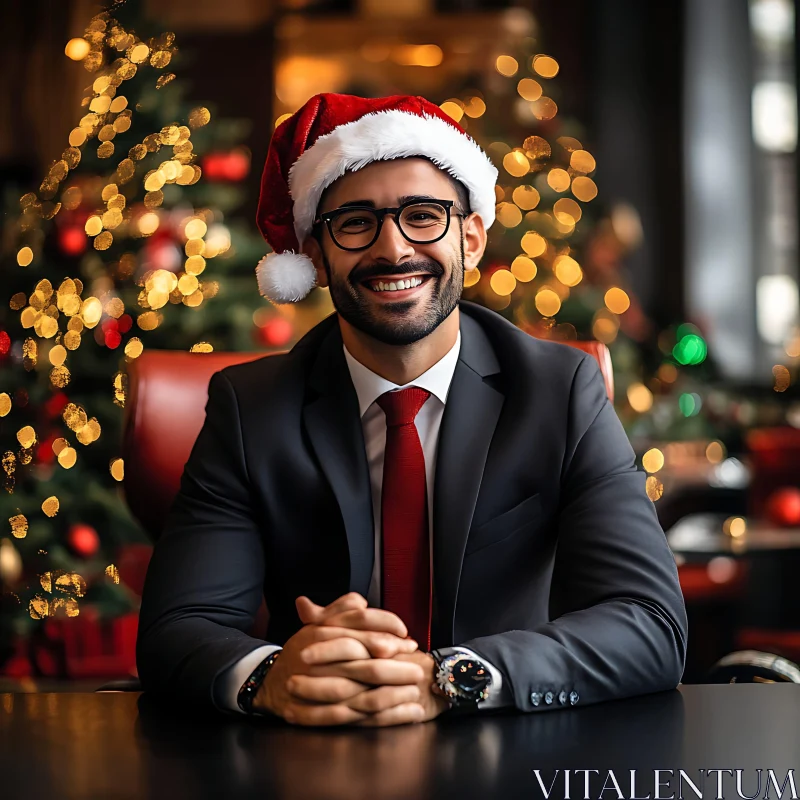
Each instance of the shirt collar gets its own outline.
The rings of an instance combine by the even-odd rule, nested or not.
[[[360,414],[362,418],[371,405],[385,392],[415,386],[427,390],[445,404],[460,352],[461,334],[459,329],[455,344],[438,362],[417,378],[404,386],[400,386],[376,374],[354,358],[343,344],[344,354],[353,384],[358,397]]]

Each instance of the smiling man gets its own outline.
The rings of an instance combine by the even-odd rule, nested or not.
[[[539,712],[675,688],[685,660],[686,615],[673,559],[594,358],[564,345],[533,339],[493,312],[461,300],[465,271],[478,268],[494,216],[496,169],[472,139],[436,106],[419,97],[362,98],[327,94],[316,96],[275,130],[263,176],[257,222],[274,251],[258,267],[259,287],[275,303],[300,301],[316,285],[329,288],[336,312],[310,331],[289,353],[227,368],[211,377],[205,423],[185,468],[179,494],[152,558],[143,595],[138,644],[138,669],[145,689],[235,712],[275,716],[303,725],[390,725],[434,719],[437,715],[507,709]],[[267,642],[249,635],[263,595],[270,614]]]

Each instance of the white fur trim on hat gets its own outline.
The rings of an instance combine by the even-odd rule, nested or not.
[[[289,251],[282,253],[270,253],[260,260],[256,268],[257,281],[260,293],[274,303],[283,303],[296,302],[306,297],[315,286],[317,277],[312,260],[305,254]]]
[[[487,229],[494,223],[496,199],[494,189],[498,172],[488,157],[472,139],[442,119],[393,109],[370,113],[357,120],[339,126],[329,133],[319,137],[314,144],[299,157],[289,171],[289,189],[294,202],[294,226],[298,241],[302,243],[310,232],[322,192],[348,170],[356,171],[375,161],[417,156],[427,157],[465,185],[469,192],[471,210],[478,213]]]

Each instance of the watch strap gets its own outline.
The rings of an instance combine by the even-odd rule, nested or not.
[[[237,696],[237,703],[240,709],[245,713],[249,715],[254,714],[253,703],[260,687],[269,671],[279,656],[282,651],[276,650],[264,659],[253,671],[241,687]]]

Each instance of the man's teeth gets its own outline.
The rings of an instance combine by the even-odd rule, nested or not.
[[[424,281],[420,278],[412,278],[409,279],[386,283],[381,281],[371,284],[372,291],[397,291],[418,286]]]

